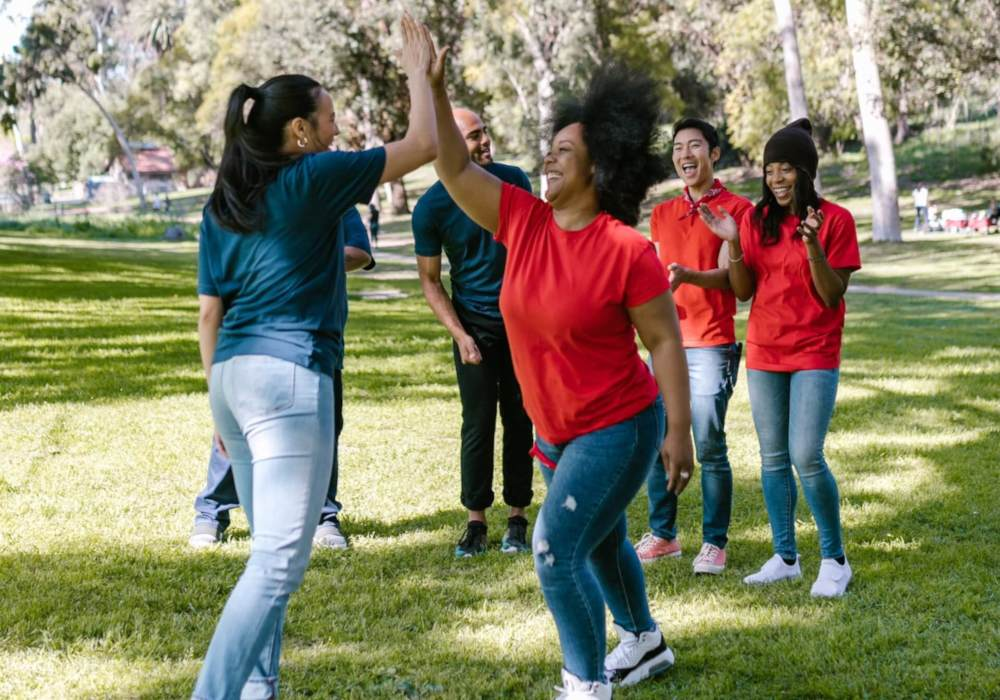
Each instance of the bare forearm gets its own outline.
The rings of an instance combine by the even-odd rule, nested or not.
[[[434,104],[437,121],[436,127],[439,141],[438,146],[438,156],[434,163],[438,176],[446,183],[461,174],[470,163],[468,151],[461,133],[452,114],[452,107],[445,89],[434,90]]]
[[[669,428],[668,432],[676,432],[687,433],[691,427],[690,396],[687,362],[679,334],[677,338],[664,338],[651,351],[654,374],[661,393],[665,401]]]
[[[436,317],[456,340],[466,334],[452,302],[445,290],[440,280],[433,280],[421,277],[421,285],[425,299]]]
[[[707,289],[720,289],[727,290],[731,288],[729,280],[729,274],[727,269],[721,268],[703,271],[693,270],[688,273],[689,278],[687,282],[696,286]]]
[[[738,239],[728,242],[728,253],[729,257],[728,276],[729,285],[740,301],[747,301],[754,293],[754,280],[751,272],[744,263],[744,255]]]
[[[207,382],[210,379],[211,369],[217,342],[219,324],[213,319],[204,319],[200,318],[198,323],[199,345],[200,355]]]
[[[814,286],[827,307],[834,308],[839,304],[846,290],[847,285],[845,280],[830,265],[821,247],[815,242],[807,243],[807,249],[810,271]]]

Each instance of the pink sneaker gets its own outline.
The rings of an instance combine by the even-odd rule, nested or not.
[[[662,558],[676,558],[680,557],[682,553],[679,538],[669,539],[665,539],[657,536],[651,533],[646,533],[635,546],[635,550],[641,563],[646,564]]]
[[[720,574],[724,571],[726,564],[726,554],[725,550],[709,543],[704,543],[699,553],[696,557],[693,563],[693,570],[695,574]]]

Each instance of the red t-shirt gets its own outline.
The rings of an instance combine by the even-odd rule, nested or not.
[[[695,270],[704,271],[718,268],[719,252],[724,242],[711,232],[698,215],[696,206],[685,189],[684,194],[660,204],[653,210],[650,223],[652,240],[659,244],[659,258],[665,267],[671,263],[676,263]],[[735,343],[734,317],[736,313],[736,298],[731,290],[705,289],[692,284],[682,284],[674,292],[674,300],[677,307],[684,346],[697,348]],[[697,203],[706,202],[715,210],[723,206],[738,223],[746,211],[753,206],[750,201],[727,190],[716,180],[710,192]]]
[[[749,211],[740,225],[740,240],[744,255],[744,263],[755,275],[755,290],[748,321],[746,366],[750,369],[784,372],[815,369],[831,369],[839,367],[842,335],[846,306],[843,298],[835,309],[826,307],[813,284],[804,241],[795,231],[800,221],[798,217],[788,216],[781,222],[779,240],[775,245],[762,246],[760,229]],[[862,267],[854,219],[849,210],[822,199],[819,209],[826,216],[818,235],[819,241],[832,268],[855,271]]]
[[[555,224],[551,206],[529,193],[504,182],[496,238],[508,250],[499,304],[509,340],[514,367],[522,392],[525,408],[541,437],[556,445],[627,419],[649,406],[658,395],[658,386],[638,353],[634,330],[627,309],[644,304],[669,289],[669,284],[651,243],[638,232],[603,212],[589,225],[579,231],[564,231]]]

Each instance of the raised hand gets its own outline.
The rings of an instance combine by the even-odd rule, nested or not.
[[[818,233],[825,219],[823,212],[816,210],[810,206],[807,209],[807,217],[797,226],[797,231],[806,242],[816,242]]]
[[[400,56],[400,61],[408,77],[427,76],[430,70],[433,51],[433,44],[425,27],[406,12],[402,18],[400,24],[403,41]]]
[[[726,209],[722,207],[719,208],[719,213],[714,212],[708,204],[703,203],[699,207],[699,214],[702,220],[713,234],[726,241],[732,241],[738,239],[739,231],[737,223]]]
[[[443,47],[439,53],[436,50],[433,39],[426,25],[421,25],[425,40],[430,49],[430,71],[429,76],[431,87],[436,91],[444,89],[446,73],[446,59],[450,47]]]

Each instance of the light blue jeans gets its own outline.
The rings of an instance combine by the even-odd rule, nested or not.
[[[843,555],[838,487],[824,457],[824,442],[833,413],[839,377],[839,369],[786,372],[748,370],[748,386],[753,418],[759,442],[762,465],[762,488],[770,522],[775,553],[792,560],[797,554],[795,534],[796,484],[792,469],[793,464],[801,480],[804,494],[817,524],[822,558],[836,558]]]
[[[726,439],[725,422],[728,405],[736,384],[741,355],[742,345],[735,344],[698,348],[687,348],[685,352],[689,373],[691,404],[691,421],[697,460],[701,466],[703,542],[723,548],[727,545],[732,506],[733,480]],[[667,490],[667,477],[662,460],[658,456],[647,478],[647,489],[650,530],[657,536],[666,539],[674,539],[677,535],[677,495]]]
[[[335,446],[333,378],[274,357],[249,354],[212,365],[210,384],[210,400],[215,424],[230,455],[237,493],[248,517],[252,538],[251,553],[245,570],[228,599],[212,639],[193,694],[198,700],[275,699],[284,616],[290,594],[300,586],[310,557],[312,541],[329,482]]]
[[[532,535],[536,569],[544,597],[554,618],[560,639],[565,669],[586,681],[604,680],[604,659],[606,654],[605,603],[611,611],[615,623],[636,634],[653,629],[641,564],[627,537],[625,509],[640,488],[662,443],[664,416],[662,400],[658,398],[649,407],[623,422],[580,436],[563,445],[552,445],[539,438],[536,446],[557,469],[541,468],[548,489]]]

